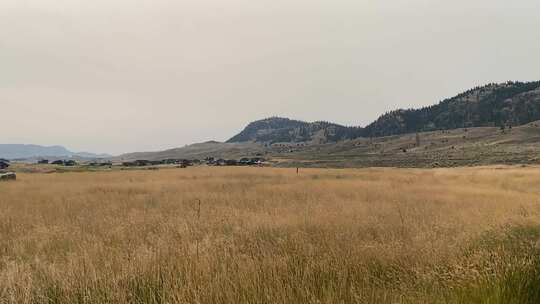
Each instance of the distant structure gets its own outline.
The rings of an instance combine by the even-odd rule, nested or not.
[[[151,166],[152,164],[152,162],[148,160],[134,160],[136,161],[128,162],[123,162],[122,165],[126,167],[132,167]]]
[[[190,166],[199,165],[205,164],[209,166],[262,166],[266,161],[266,159],[259,157],[248,158],[248,157],[241,158],[240,160],[232,159],[222,159],[224,158],[216,159],[213,157],[207,157],[203,160],[197,159],[174,159],[152,160],[140,160],[128,161],[122,162],[122,166],[127,167],[142,167],[164,165],[178,165],[175,167],[181,168],[185,168]],[[92,163],[89,165],[100,165],[97,163]]]
[[[38,164],[49,164],[49,160],[45,159],[40,159],[42,160],[38,160]]]
[[[237,160],[229,159],[230,160],[225,160],[225,165],[228,166],[236,166],[238,165],[238,161]]]
[[[55,165],[70,166],[75,166],[79,164],[76,161],[72,160],[55,160],[57,161],[53,161],[51,164]]]
[[[65,161],[64,162],[64,166],[76,166],[78,163],[76,161],[72,160],[67,160]]]
[[[103,167],[107,166],[110,167],[113,165],[111,161],[101,161],[97,162],[98,161],[89,163],[89,166],[94,166]]]
[[[0,172],[0,181],[3,181],[16,180],[16,174],[12,172],[10,172],[4,173]],[[2,170],[7,169],[10,165],[10,161],[6,159],[0,159],[0,170]]]
[[[16,179],[16,174],[12,172],[7,172],[9,173],[0,173],[0,181],[15,181]]]
[[[10,166],[10,162],[9,161],[4,159],[0,159],[0,169],[6,169]]]

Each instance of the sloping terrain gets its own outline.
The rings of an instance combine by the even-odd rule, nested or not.
[[[540,122],[533,122],[525,125],[503,130],[496,127],[463,128],[459,129],[405,134],[382,137],[366,138],[361,138],[336,144],[318,145],[306,147],[291,147],[273,152],[274,158],[280,166],[348,167],[388,166],[397,167],[443,167],[500,164],[540,164]]]
[[[200,143],[178,148],[156,152],[140,152],[125,154],[114,159],[117,161],[129,161],[141,159],[150,160],[175,159],[203,159],[207,157],[224,158],[240,158],[246,156],[251,156],[260,155],[266,151],[264,146],[254,143],[225,143],[212,141],[210,142]]]

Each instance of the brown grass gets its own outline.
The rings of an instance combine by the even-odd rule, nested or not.
[[[258,168],[199,168],[176,170],[43,174],[20,174],[18,182],[0,183],[0,303],[540,303],[540,168],[423,169],[301,170]]]

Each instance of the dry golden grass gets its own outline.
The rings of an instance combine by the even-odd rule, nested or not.
[[[302,170],[258,168],[212,168],[200,167],[179,170],[134,171],[51,174],[20,174],[18,182],[0,183],[0,303],[540,303],[540,169],[535,168],[421,169]]]

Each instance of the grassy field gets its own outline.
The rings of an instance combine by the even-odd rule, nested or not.
[[[299,176],[294,169],[198,167],[155,171],[124,171],[51,174],[20,174],[17,182],[0,183],[0,303],[469,303],[540,304],[540,168],[384,169],[340,170],[301,169]]]

